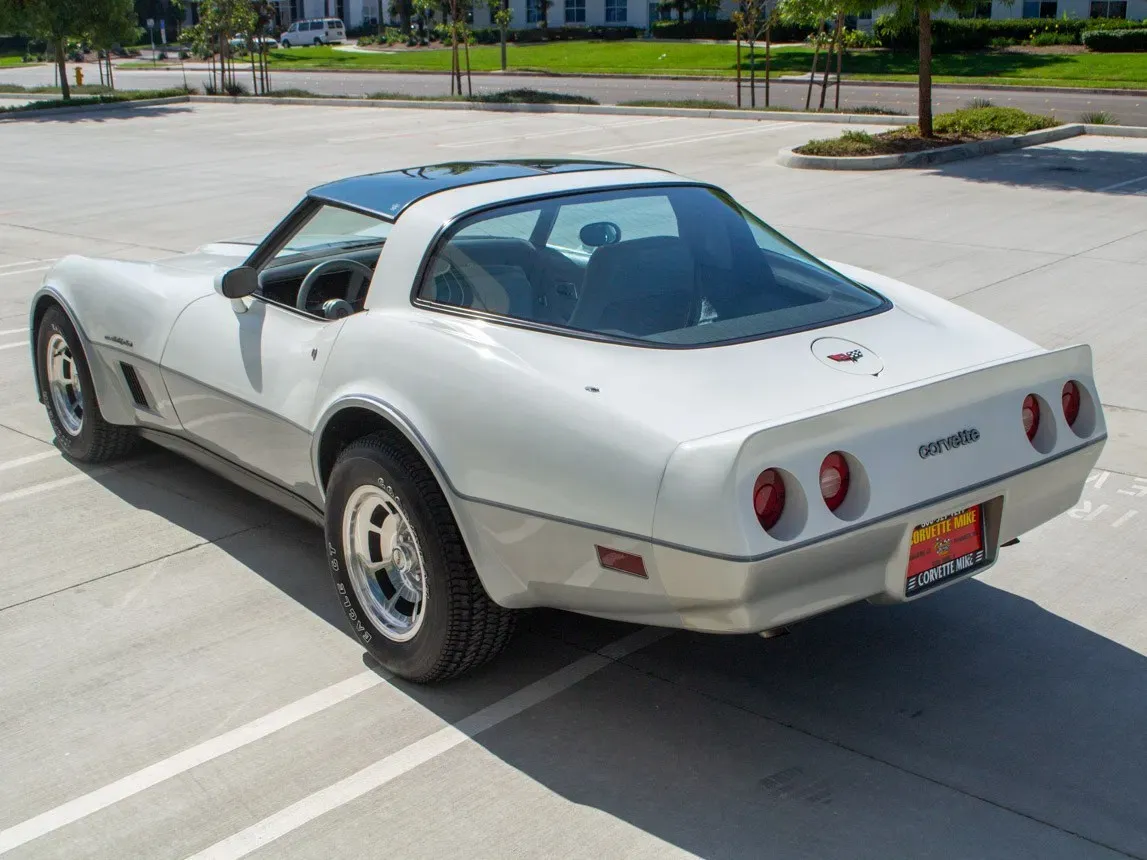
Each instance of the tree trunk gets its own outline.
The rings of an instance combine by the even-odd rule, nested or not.
[[[71,96],[70,87],[67,78],[65,43],[64,38],[56,39],[55,51],[62,96],[63,100],[68,100]]]
[[[683,0],[679,0],[676,4],[677,9],[679,18],[679,23],[683,24],[686,10],[686,4]]]
[[[919,60],[918,119],[921,137],[933,138],[932,94],[932,39],[930,10],[922,4],[919,8]]]
[[[825,59],[826,63],[822,81],[819,105],[818,110],[824,109],[829,78],[832,64],[831,62],[839,41],[842,35],[843,21],[843,14],[838,14],[834,26],[833,34],[827,50]]]
[[[841,77],[844,47],[843,42],[843,38],[841,38],[837,50],[837,66],[835,88],[835,102],[834,109],[839,111],[840,105],[840,99]]]
[[[110,49],[107,53],[107,61],[108,65],[107,72],[107,84],[109,88],[114,91],[115,87],[114,80],[112,59]]]
[[[738,108],[742,107],[742,94],[741,90],[742,82],[741,55],[741,38],[738,32],[736,48],[736,103]]]
[[[468,48],[469,34],[464,31],[464,44],[466,68],[467,90],[468,97],[472,97],[472,85],[471,68]]]
[[[765,36],[766,43],[765,48],[765,107],[770,107],[770,84],[771,40],[771,21],[766,25]]]
[[[814,52],[812,60],[812,64],[806,98],[805,111],[809,110],[811,106],[812,91],[818,66],[818,61],[821,42],[825,29],[824,21],[822,20],[814,41]]]
[[[507,27],[504,22],[504,16],[503,23],[500,24],[500,39],[501,61],[501,67],[502,71],[507,71]],[[503,16],[509,7],[509,0],[503,0],[501,5]]]
[[[755,109],[755,41],[749,41],[749,48],[750,84],[750,107]]]

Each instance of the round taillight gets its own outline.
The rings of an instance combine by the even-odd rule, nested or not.
[[[1034,394],[1030,394],[1025,397],[1022,407],[1022,417],[1024,429],[1029,441],[1033,441],[1039,429],[1040,417],[1040,409],[1038,401]]]
[[[784,511],[785,501],[785,486],[783,478],[778,470],[770,468],[761,473],[755,482],[753,494],[754,511],[759,522],[763,529],[768,530],[775,526]]]
[[[821,493],[826,505],[830,511],[835,511],[843,502],[848,492],[850,479],[849,468],[845,456],[839,452],[832,452],[822,461],[819,480]]]
[[[1081,395],[1079,387],[1077,383],[1073,381],[1068,381],[1064,386],[1062,390],[1062,405],[1063,411],[1066,421],[1069,426],[1074,426],[1075,423],[1079,416],[1081,404]]]

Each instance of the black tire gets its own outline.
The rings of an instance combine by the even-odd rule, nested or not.
[[[441,681],[469,671],[499,654],[511,639],[517,614],[493,603],[480,582],[444,494],[429,468],[417,455],[374,434],[349,445],[338,457],[328,484],[326,522],[328,560],[338,596],[355,636],[384,667],[403,678],[420,683]],[[410,640],[401,643],[389,637],[371,621],[352,585],[344,542],[343,525],[347,504],[354,492],[365,485],[377,485],[393,499],[414,532],[421,552],[427,597],[421,626]]]
[[[76,331],[67,315],[56,305],[46,311],[36,332],[36,360],[43,401],[60,450],[70,458],[84,463],[99,463],[124,457],[131,452],[137,442],[134,428],[111,424],[104,420],[96,397],[95,388],[87,359]],[[48,347],[54,335],[59,335],[66,343],[79,380],[82,393],[82,416],[78,433],[70,432],[58,413],[49,387],[48,360]]]
[[[291,43],[287,40],[283,40],[281,43],[281,47],[284,49],[288,49],[291,47]]]

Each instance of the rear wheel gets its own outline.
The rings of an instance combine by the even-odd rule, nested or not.
[[[123,457],[134,447],[136,436],[133,428],[111,424],[105,421],[99,407],[89,366],[78,336],[67,315],[58,307],[52,307],[44,314],[37,331],[37,357],[39,376],[49,420],[55,433],[58,447],[71,458],[82,462],[95,463]]]
[[[422,683],[442,680],[461,674],[493,658],[506,646],[513,632],[515,614],[495,604],[483,589],[446,500],[431,471],[416,455],[377,436],[369,436],[349,446],[337,460],[328,486],[326,528],[328,559],[338,596],[357,638],[385,668],[407,679]]]

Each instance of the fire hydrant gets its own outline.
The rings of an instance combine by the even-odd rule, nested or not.
[[[83,81],[84,75],[82,67],[77,66],[74,70],[75,76],[75,82],[77,86],[83,86]]]

